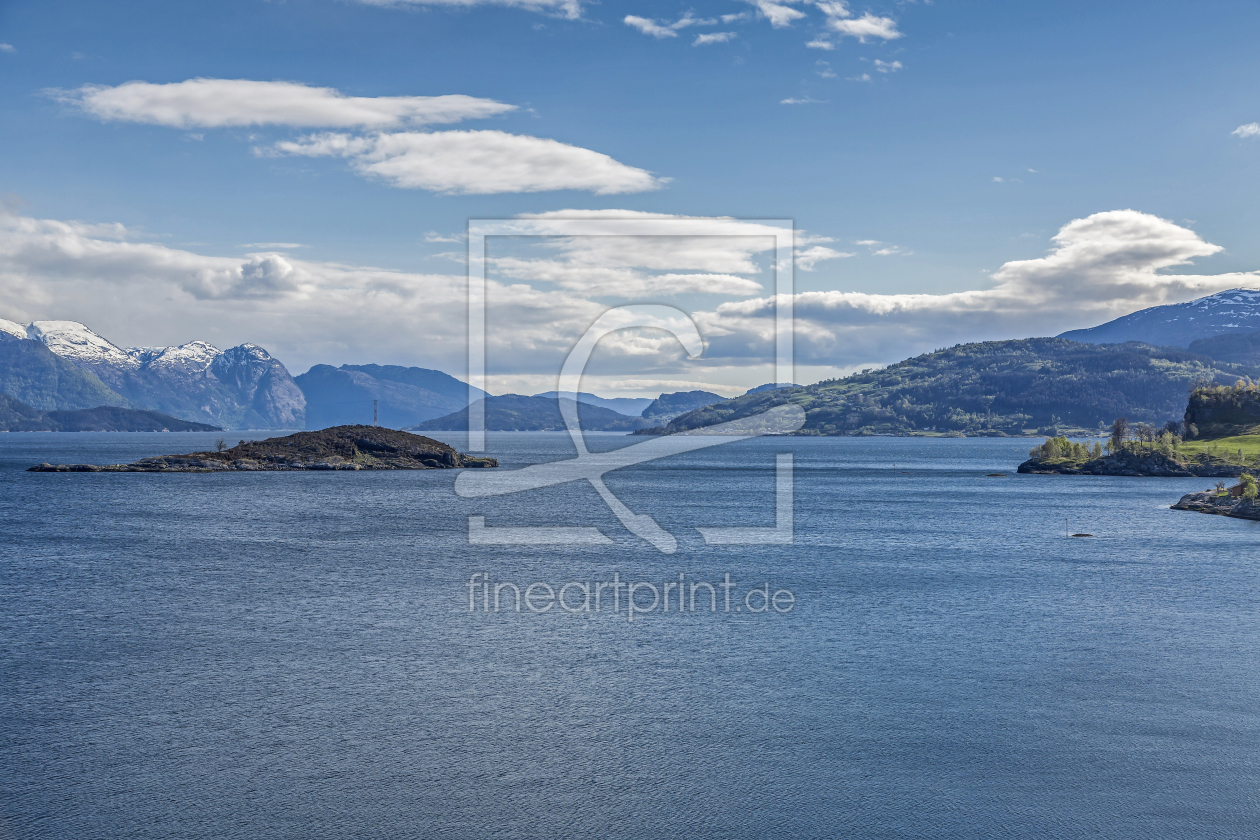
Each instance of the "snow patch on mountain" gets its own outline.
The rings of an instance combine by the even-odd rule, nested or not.
[[[26,326],[10,321],[4,319],[0,319],[0,332],[21,339],[27,339],[27,330]]]
[[[159,347],[128,348],[127,352],[140,363],[143,368],[192,375],[201,374],[207,371],[224,352],[213,345],[203,341],[194,341],[179,346]]]
[[[1069,331],[1058,336],[1070,340],[1097,344],[1139,341],[1157,346],[1175,346],[1188,347],[1193,341],[1230,333],[1245,333],[1260,332],[1260,290],[1233,289],[1184,303],[1154,307],[1138,311],[1093,328]]]
[[[137,369],[140,363],[128,353],[97,334],[81,323],[72,321],[35,321],[26,328],[27,338],[41,342],[57,355],[79,363],[92,366],[104,364],[125,370]]]

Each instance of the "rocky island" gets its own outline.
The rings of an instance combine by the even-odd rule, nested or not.
[[[1073,475],[1173,477],[1239,477],[1248,468],[1244,465],[1228,463],[1205,454],[1189,455],[1171,448],[1144,448],[1137,446],[1123,446],[1104,453],[1100,445],[1094,450],[1061,437],[1050,439],[1030,452],[1031,457],[1019,465],[1017,471],[1022,474],[1050,474]]]
[[[150,457],[127,464],[103,465],[71,464],[42,464],[28,469],[34,472],[191,472],[337,470],[405,470],[498,467],[497,459],[468,456],[435,439],[400,431],[367,425],[346,425],[258,441],[241,442],[235,447],[187,454]]]
[[[1018,473],[1030,474],[1183,477],[1237,477],[1260,466],[1260,385],[1249,380],[1239,380],[1233,387],[1211,384],[1200,385],[1191,392],[1183,421],[1171,421],[1159,428],[1143,423],[1131,424],[1123,417],[1114,421],[1106,447],[1099,441],[1090,446],[1072,441],[1063,436],[1052,437],[1029,452],[1029,459],[1018,467]]]
[[[1237,485],[1227,488],[1220,481],[1214,489],[1198,493],[1187,494],[1170,507],[1175,510],[1185,510],[1260,521],[1260,501],[1257,497],[1257,483],[1255,477],[1245,473]]]

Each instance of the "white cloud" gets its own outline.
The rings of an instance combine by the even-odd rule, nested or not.
[[[274,144],[264,154],[348,157],[357,171],[399,187],[426,189],[444,193],[511,193],[577,189],[606,194],[637,192],[659,188],[669,180],[619,162],[606,155],[550,139],[490,131],[378,132],[364,136],[329,132]],[[73,91],[52,91],[59,99],[103,120],[122,120],[181,128],[268,125],[375,129],[445,123],[493,116],[515,110],[517,106],[461,95],[426,97],[351,97],[331,88],[319,88],[297,83],[198,78],[168,85],[134,81],[114,87],[88,85]],[[673,26],[700,22],[688,16]]]
[[[756,278],[767,269],[758,263],[757,255],[773,254],[776,229],[755,222],[622,211],[566,211],[522,216],[521,235],[550,236],[540,248],[547,254],[541,258],[512,256],[491,258],[490,262],[503,277],[550,282],[572,291],[602,296],[633,297],[646,295],[698,293],[738,296],[757,294],[764,288]],[[831,240],[796,231],[794,237],[798,264],[808,271],[820,260],[852,256],[814,244]],[[628,219],[642,222],[661,221],[660,227],[640,236],[601,235],[604,230],[616,235],[618,223]],[[592,235],[574,236],[554,234],[572,220],[585,220]],[[682,220],[693,225],[684,236],[677,233],[674,223]]]
[[[1066,224],[1053,239],[1056,247],[1044,257],[1005,263],[993,276],[996,285],[989,289],[940,294],[876,294],[834,291],[800,293],[794,299],[800,362],[827,361],[835,365],[890,362],[916,353],[959,342],[1058,334],[1068,329],[1092,326],[1141,308],[1179,302],[1233,288],[1260,286],[1260,271],[1214,275],[1166,274],[1162,272],[1223,250],[1187,229],[1161,218],[1131,210],[1102,212]],[[769,353],[764,343],[751,351],[748,337],[764,335],[773,311],[773,297],[724,304],[706,318],[716,332],[712,344],[715,353]]]
[[[519,193],[571,189],[586,190],[601,194],[630,193],[658,189],[669,180],[621,163],[606,155],[553,140],[489,130],[483,131],[413,132],[385,133],[362,138],[334,132],[314,135],[295,141],[281,141],[270,148],[273,154],[346,157],[360,174],[381,179],[392,186],[455,194]]]
[[[791,7],[788,3],[802,2],[799,0],[782,0],[782,2],[773,2],[773,0],[747,0],[755,6],[759,14],[771,23],[772,28],[781,28],[790,26],[792,22],[805,17],[805,13]]]
[[[115,226],[0,216],[0,317],[24,322],[39,319],[78,319],[122,346],[174,344],[202,338],[223,347],[249,341],[264,345],[296,373],[313,363],[371,362],[417,364],[463,374],[466,280],[463,275],[419,274],[377,268],[300,260],[274,255],[217,257],[151,244],[125,241],[127,232]],[[491,338],[491,358],[538,365],[540,359],[562,358],[572,341],[572,325],[588,323],[605,307],[566,292],[539,291],[521,283],[509,286],[489,282],[490,310],[500,328]]]
[[[465,236],[462,234],[442,234],[435,231],[431,231],[425,234],[425,241],[433,243],[465,243]]]
[[[802,98],[786,98],[780,101],[780,104],[789,105],[814,104],[821,104],[825,102],[822,100],[818,100],[808,97],[804,97]]]
[[[817,264],[825,260],[852,257],[856,255],[850,252],[841,252],[825,246],[813,246],[796,253],[796,266],[804,271],[813,271]]]
[[[846,77],[846,80],[864,82],[872,82],[872,77],[867,73],[863,73],[859,75],[852,77]]]
[[[823,78],[837,78],[837,75],[827,61],[820,60],[816,62],[816,74]]]
[[[885,62],[876,58],[874,65],[879,73],[892,73],[904,68],[901,61]]]
[[[713,33],[699,34],[693,42],[693,46],[699,46],[711,44],[725,43],[730,41],[737,37],[736,33],[732,32],[717,32]]]
[[[722,23],[727,24],[746,21],[752,17],[749,12],[741,12],[739,13],[721,15],[720,19]]]
[[[623,20],[625,24],[634,28],[647,35],[660,39],[678,36],[678,30],[695,25],[714,25],[717,21],[713,19],[696,19],[688,13],[678,20],[671,24],[660,24],[653,20],[628,14]]]
[[[602,264],[598,261],[581,258],[591,256],[580,252],[566,255],[567,259],[525,259],[513,257],[490,258],[488,262],[502,277],[551,283],[564,289],[590,295],[625,298],[693,293],[702,293],[741,297],[762,292],[763,286],[755,280],[730,274],[668,272],[656,274],[649,274],[630,266]]]
[[[886,40],[891,40],[903,37],[903,33],[897,30],[895,21],[891,18],[878,17],[866,12],[861,18],[853,19],[840,19],[834,18],[828,21],[827,25],[837,33],[858,38],[864,44],[869,36]]]
[[[298,259],[277,253],[223,258],[146,242],[120,225],[54,221],[0,215],[0,317],[20,322],[38,319],[79,319],[121,345],[173,344],[201,338],[225,347],[248,340],[264,345],[296,372],[313,363],[374,362],[433,366],[461,376],[464,368],[465,280],[462,274],[426,274]],[[954,342],[1046,335],[1094,325],[1142,307],[1173,303],[1232,288],[1260,286],[1260,272],[1207,275],[1164,273],[1222,250],[1186,228],[1141,212],[1123,209],[1074,220],[1060,230],[1046,256],[1003,264],[989,288],[942,294],[875,294],[838,291],[803,292],[794,297],[799,365],[842,369],[889,362]],[[538,260],[527,254],[492,263],[488,294],[491,329],[490,366],[500,389],[513,390],[509,383],[554,375],[577,334],[607,306],[590,298],[630,279],[648,294],[667,296],[702,291],[744,296],[765,283],[774,230],[753,222],[719,225],[684,236],[666,235],[677,216],[609,210],[552,212],[518,220],[523,238],[546,237]],[[772,353],[773,297],[753,297],[695,314],[708,346],[702,362],[685,362],[675,340],[650,332],[622,334],[603,345],[604,367],[593,370],[588,389],[602,382],[765,382]],[[554,220],[589,219],[596,235],[603,220],[660,220],[661,231],[645,236],[561,236]],[[817,245],[827,239],[796,233],[797,263],[838,258]],[[875,240],[860,240],[864,248],[897,248]]]
[[[842,36],[852,36],[865,43],[869,37],[879,38],[886,41],[903,37],[903,33],[897,30],[896,22],[893,18],[876,16],[869,12],[864,13],[860,18],[854,18],[846,3],[838,0],[821,0],[815,4],[827,17],[826,26]]]
[[[0,43],[0,52],[11,53],[15,53],[16,49],[13,45],[6,43]]]
[[[858,240],[854,243],[858,245],[869,246],[876,246],[882,244],[882,242],[877,240],[871,240]]]
[[[835,50],[835,44],[820,37],[806,43],[807,48],[829,50]]]
[[[408,125],[445,124],[494,116],[516,110],[516,106],[466,95],[371,97],[348,96],[332,88],[315,87],[293,82],[198,78],[163,85],[134,80],[114,87],[87,85],[71,91],[54,90],[49,93],[99,119],[145,123],[178,128],[206,127],[211,128],[274,125],[303,127],[388,129]]]
[[[364,5],[401,7],[414,6],[429,6],[463,8],[485,5],[490,5],[519,8],[531,11],[550,14],[569,19],[577,19],[581,17],[581,3],[577,0],[357,0]]]
[[[1237,127],[1231,134],[1240,138],[1255,137],[1260,136],[1260,123],[1254,122]]]

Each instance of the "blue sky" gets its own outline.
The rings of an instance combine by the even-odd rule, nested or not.
[[[888,320],[878,342],[837,339],[802,353],[805,379],[904,357],[952,340],[1016,337],[1087,326],[1142,306],[1184,299],[1227,285],[1260,285],[1251,274],[1162,286],[1149,276],[1219,277],[1260,268],[1255,195],[1260,168],[1260,137],[1232,133],[1260,119],[1258,89],[1260,8],[1256,3],[1014,3],[980,2],[793,4],[616,2],[570,6],[374,4],[344,0],[199,4],[54,2],[0,4],[0,189],[19,218],[125,226],[124,240],[222,260],[270,250],[316,265],[370,267],[411,275],[459,275],[463,267],[445,255],[461,244],[435,241],[463,230],[466,220],[570,210],[618,210],[698,216],[788,218],[839,255],[798,273],[797,291],[936,296],[993,288],[1004,263],[1041,259],[1065,224],[1109,211],[1131,210],[1170,224],[1157,234],[1184,243],[1183,228],[1220,250],[1192,244],[1144,270],[1144,286],[1074,310],[1059,295],[1043,323],[1032,309],[1007,320],[962,319],[938,307],[937,326]],[[86,105],[82,86],[172,85],[196,78],[291,82],[369,99],[463,95],[515,107],[497,114],[394,130],[487,132],[547,139],[609,157],[622,167],[606,189],[657,181],[657,189],[604,193],[588,188],[473,194],[401,186],[355,169],[361,158],[278,154],[277,145],[332,131],[360,142],[381,126],[155,124],[140,111],[103,116]],[[251,310],[302,312],[301,295],[267,303],[262,293],[189,292],[189,283],[139,268],[96,288],[82,279],[95,265],[11,258],[0,269],[0,317],[82,319],[121,344],[253,340],[273,348],[298,371],[313,362],[386,361],[453,368],[459,354],[381,340],[363,326],[324,345],[301,339],[318,318],[284,331]],[[705,19],[654,38],[626,16],[665,26],[687,19]],[[177,286],[165,311],[151,304],[159,281]],[[733,387],[746,379],[732,369],[708,382]],[[1095,269],[1071,263],[1079,281]]]

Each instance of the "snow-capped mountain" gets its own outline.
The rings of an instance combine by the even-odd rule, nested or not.
[[[26,327],[27,338],[42,343],[58,356],[88,367],[100,365],[121,370],[136,370],[141,364],[131,354],[98,335],[81,323],[70,321],[36,321]]]
[[[26,326],[0,318],[0,331],[4,337],[38,342],[58,356],[90,372],[137,407],[158,410],[180,418],[234,428],[303,428],[306,400],[284,366],[258,345],[246,344],[223,351],[202,340],[171,347],[120,348],[81,323],[70,321],[36,321]]]
[[[1240,334],[1260,331],[1260,290],[1234,289],[1184,303],[1149,308],[1135,312],[1093,328],[1065,332],[1058,337],[1085,343],[1102,344],[1138,341],[1157,346],[1175,346],[1188,347],[1193,341],[1226,334]]]

